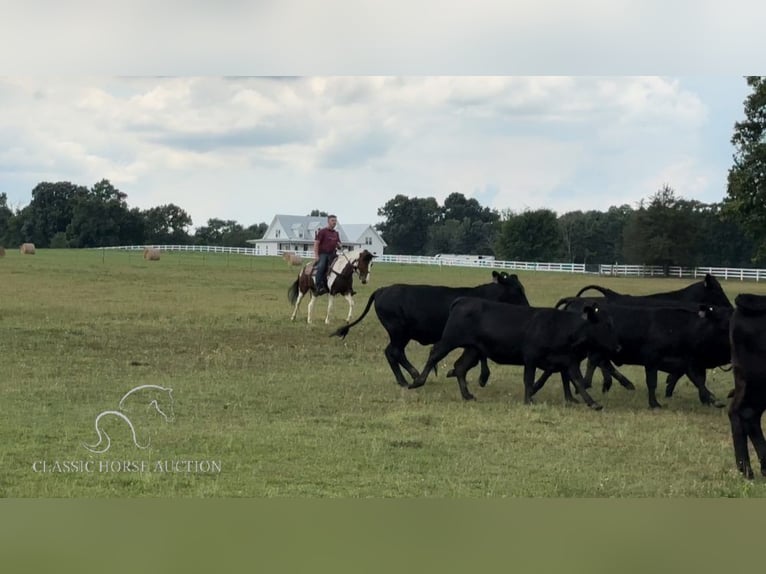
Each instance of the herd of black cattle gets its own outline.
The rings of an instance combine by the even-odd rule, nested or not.
[[[561,299],[554,308],[531,307],[517,275],[493,271],[493,282],[470,288],[398,284],[377,289],[370,297],[360,318],[332,333],[344,338],[352,327],[364,319],[373,303],[378,317],[391,339],[384,352],[398,384],[410,388],[423,387],[431,370],[454,349],[464,349],[448,376],[456,376],[463,399],[474,399],[467,386],[466,373],[480,363],[479,385],[485,386],[489,378],[488,359],[500,364],[522,365],[526,404],[552,374],[560,374],[566,400],[574,402],[571,383],[590,408],[602,409],[588,392],[595,369],[600,369],[604,375],[603,390],[609,390],[614,376],[626,389],[635,387],[614,365],[639,365],[644,367],[650,408],[660,407],[656,397],[658,371],[667,373],[666,396],[671,396],[677,381],[685,374],[697,388],[701,403],[724,407],[706,386],[706,370],[731,364],[735,375],[729,413],[737,467],[746,477],[753,478],[747,442],[749,436],[760,462],[762,475],[766,476],[766,443],[759,419],[766,408],[766,296],[744,294],[737,296],[734,309],[716,278],[709,275],[683,289],[644,296],[624,295],[602,287],[586,286],[575,296]],[[433,346],[421,373],[408,360],[404,349],[411,340]],[[580,296],[589,289],[599,290],[603,296],[595,299]],[[579,366],[587,358],[587,369],[584,377]],[[402,366],[413,379],[409,384],[403,375]],[[543,371],[537,382],[534,378],[537,368]]]

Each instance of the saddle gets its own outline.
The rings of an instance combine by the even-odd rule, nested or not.
[[[314,277],[315,283],[317,282],[316,275],[316,267],[317,261],[311,261],[304,266],[303,270],[303,274],[309,276]],[[326,269],[326,273],[328,276],[331,269],[332,269],[338,257],[336,254],[335,256],[329,259]]]

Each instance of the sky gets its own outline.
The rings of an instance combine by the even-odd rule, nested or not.
[[[756,73],[764,37],[758,24],[766,9],[757,2],[586,0],[580,2],[475,0],[470,6],[450,0],[417,2],[328,0],[324,2],[222,0],[217,3],[168,1],[160,5],[143,0],[113,5],[77,0],[80,10],[58,9],[56,3],[28,0],[4,11],[4,32],[0,39],[0,188],[14,208],[29,203],[33,187],[41,181],[67,181],[88,187],[105,178],[126,194],[129,206],[145,208],[172,202],[185,209],[198,227],[211,218],[233,219],[244,225],[270,221],[276,213],[308,214],[313,208],[336,213],[342,223],[377,223],[377,210],[397,194],[443,199],[456,191],[498,210],[552,209],[558,212],[634,205],[667,184],[683,197],[709,202],[723,199],[733,151],[730,140],[748,91],[743,74]],[[24,24],[33,16],[41,42],[29,43]]]

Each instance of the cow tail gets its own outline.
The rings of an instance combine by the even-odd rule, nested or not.
[[[575,297],[581,297],[582,293],[590,289],[593,289],[600,292],[602,295],[607,296],[614,294],[614,291],[606,288],[601,287],[597,285],[589,285],[584,287],[577,293]]]
[[[289,288],[287,293],[288,299],[291,305],[295,305],[298,297],[299,287],[299,281],[297,278]]]
[[[343,338],[347,336],[351,328],[363,320],[372,305],[378,291],[378,289],[371,294],[369,298],[366,306],[361,316],[353,322],[338,329],[329,335],[332,336],[337,336]]]

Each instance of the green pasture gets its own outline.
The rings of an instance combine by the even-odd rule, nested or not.
[[[163,253],[160,262],[144,262],[140,252],[68,250],[42,250],[30,257],[9,249],[0,266],[0,497],[742,497],[766,495],[765,480],[745,481],[736,473],[726,411],[701,405],[694,387],[684,377],[672,399],[664,399],[664,376],[659,395],[663,410],[649,411],[642,370],[629,367],[622,370],[638,385],[634,393],[617,386],[603,396],[597,374],[593,396],[605,406],[601,412],[564,404],[560,381],[552,378],[531,406],[524,405],[520,367],[493,365],[489,386],[470,385],[477,401],[463,402],[454,379],[443,378],[455,352],[421,390],[399,389],[382,352],[388,340],[373,311],[345,340],[327,337],[346,318],[347,302],[337,298],[329,326],[324,324],[327,297],[316,304],[313,324],[306,325],[306,299],[294,323],[285,293],[298,272],[279,258],[202,254]],[[519,272],[532,305],[548,306],[592,281],[634,294],[681,288],[691,280],[603,278],[591,275]],[[375,288],[396,282],[473,286],[490,280],[490,270],[375,263],[370,285],[357,285],[355,318]],[[102,419],[101,427],[112,439],[108,452],[94,455],[82,445],[96,443],[95,418],[104,411],[117,410],[121,396],[141,384],[172,388],[174,419],[167,421],[137,392],[126,412],[145,450],[135,447],[127,423],[113,415]],[[722,400],[732,386],[731,372],[708,371],[708,387]],[[730,298],[742,291],[766,293],[766,285],[731,281],[723,283]],[[412,342],[407,353],[420,369],[429,349]]]

